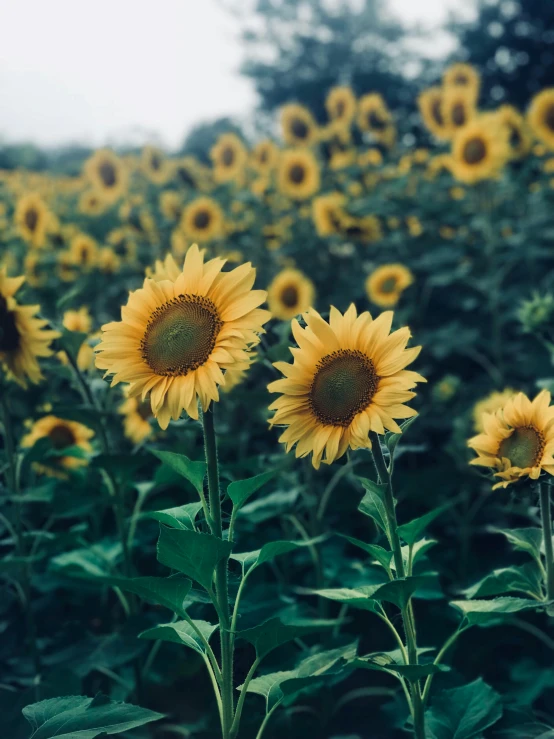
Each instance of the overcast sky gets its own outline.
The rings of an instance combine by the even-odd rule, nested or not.
[[[0,26],[2,33],[0,48],[0,139],[6,141],[31,141],[48,146],[71,142],[91,143],[95,145],[125,141],[155,141],[170,148],[178,146],[186,133],[195,123],[225,115],[243,116],[254,106],[254,94],[248,81],[238,75],[242,52],[236,28],[215,0],[95,0],[91,3],[80,0],[2,0],[0,4]],[[444,19],[448,9],[468,0],[387,0],[388,7],[399,11],[406,21],[435,25]]]

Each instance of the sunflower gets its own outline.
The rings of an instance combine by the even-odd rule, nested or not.
[[[118,272],[121,265],[121,261],[119,257],[111,247],[103,247],[98,251],[97,258],[97,265],[100,271],[106,274],[114,274]]]
[[[59,279],[63,282],[73,282],[77,277],[77,269],[73,258],[69,251],[63,251],[58,254],[58,265],[57,272]]]
[[[440,87],[432,87],[422,91],[418,97],[418,106],[425,126],[436,138],[441,139],[448,138],[448,131],[442,111],[442,105],[444,90]]]
[[[164,152],[159,148],[151,146],[145,146],[142,152],[142,166],[143,170],[151,182],[159,185],[165,183],[171,175],[171,169],[170,164],[165,157]]]
[[[93,238],[85,234],[81,233],[76,235],[71,242],[69,252],[71,258],[74,264],[79,266],[85,271],[92,269],[96,264],[98,248],[96,243]]]
[[[149,392],[152,412],[164,430],[171,419],[177,420],[184,409],[193,418],[198,419],[197,395],[204,411],[219,398],[217,386],[225,383],[223,372],[229,368],[242,369],[249,364],[249,348],[258,343],[263,324],[269,319],[270,313],[257,307],[267,298],[264,290],[251,290],[255,277],[255,271],[248,262],[227,273],[221,272],[225,260],[216,258],[204,263],[204,253],[194,244],[186,254],[183,270],[175,281],[146,279],[142,288],[130,293],[127,305],[122,308],[122,321],[104,325],[102,342],[97,348],[96,366],[113,376],[112,385],[122,382],[130,383],[129,396],[145,398]]]
[[[318,126],[310,111],[302,105],[292,103],[284,106],[281,110],[281,124],[283,137],[287,145],[292,146],[309,146],[316,142],[318,137]]]
[[[316,197],[312,203],[312,215],[316,230],[320,236],[324,237],[340,233],[346,214],[344,208],[346,201],[346,197],[341,193],[337,191]]]
[[[106,202],[99,193],[94,190],[87,190],[81,194],[79,201],[78,208],[81,213],[91,216],[97,216],[103,213],[106,208]]]
[[[518,393],[506,401],[505,405],[494,413],[484,414],[482,418],[484,432],[468,440],[468,446],[477,452],[478,456],[469,463],[491,468],[495,470],[494,476],[501,479],[493,488],[506,487],[524,477],[536,480],[543,470],[554,476],[554,407],[550,406],[551,394],[543,389],[532,402],[524,393]]]
[[[41,261],[36,251],[32,250],[27,253],[24,260],[24,269],[26,282],[33,287],[40,287],[47,282],[47,272],[45,266]]]
[[[62,321],[63,326],[69,331],[79,332],[88,334],[92,328],[92,318],[87,307],[85,306],[77,310],[69,310],[64,313]]]
[[[453,136],[461,128],[468,124],[476,116],[475,102],[471,95],[462,87],[452,87],[445,90],[442,100],[442,113],[446,130]]]
[[[357,102],[356,97],[352,89],[348,86],[338,86],[332,88],[328,94],[325,103],[330,120],[346,127],[350,126],[356,114]]]
[[[116,154],[110,150],[104,149],[98,151],[86,161],[84,168],[85,175],[97,193],[108,203],[112,203],[119,199],[123,194],[127,185],[127,171],[122,162]]]
[[[13,278],[8,278],[5,268],[0,268],[0,363],[8,378],[17,381],[21,386],[26,387],[28,378],[32,383],[38,383],[42,378],[37,358],[51,356],[50,343],[61,335],[56,331],[44,329],[48,322],[35,317],[40,306],[34,305],[19,305],[14,296],[25,280],[24,276]]]
[[[535,136],[550,150],[554,150],[554,88],[547,88],[533,97],[527,115],[527,121]]]
[[[161,193],[159,198],[160,210],[165,217],[170,220],[178,220],[181,214],[182,206],[181,199],[178,193],[172,189]]]
[[[304,200],[311,197],[318,191],[320,184],[320,169],[317,161],[313,153],[306,149],[290,149],[283,152],[280,159],[278,173],[278,186],[281,193],[295,200]]]
[[[498,119],[492,115],[481,115],[459,130],[453,141],[452,156],[452,172],[458,180],[470,184],[497,176],[509,156],[509,151],[506,128],[501,125]]]
[[[39,248],[44,246],[49,223],[49,212],[47,206],[39,195],[35,193],[29,193],[18,200],[16,206],[14,215],[16,224],[22,237],[33,246]]]
[[[181,227],[188,238],[194,241],[202,242],[206,242],[223,237],[224,231],[224,215],[218,203],[212,199],[207,197],[200,197],[190,202],[186,207],[183,212],[181,220]]]
[[[387,308],[395,306],[398,302],[403,292],[414,280],[413,275],[410,270],[401,264],[386,264],[379,267],[370,274],[367,279],[365,284],[366,292],[370,301],[382,308]]]
[[[292,322],[292,330],[299,348],[293,349],[294,363],[277,362],[275,366],[285,377],[270,384],[268,390],[282,394],[270,407],[275,413],[269,424],[289,427],[280,437],[288,452],[296,443],[296,457],[304,457],[313,452],[312,463],[316,470],[322,461],[329,464],[343,455],[348,448],[370,448],[369,431],[384,434],[386,429],[399,433],[401,429],[394,419],[405,419],[416,415],[415,411],[403,404],[416,394],[411,390],[417,382],[425,381],[421,375],[405,369],[419,354],[420,347],[405,349],[410,336],[409,328],[402,328],[390,334],[393,312],[383,312],[374,322],[368,312],[358,315],[353,304],[344,315],[331,306],[329,324],[312,308],[304,316],[307,326],[303,329],[295,318]]]
[[[128,263],[133,263],[136,259],[137,245],[135,240],[135,236],[131,228],[127,227],[122,227],[113,230],[108,234],[106,240],[112,247],[117,257]]]
[[[381,95],[377,93],[371,93],[363,96],[359,101],[357,122],[360,130],[366,132],[371,133],[376,139],[389,146],[393,143],[395,130],[392,116]]]
[[[484,431],[483,419],[484,415],[494,413],[504,407],[508,401],[517,394],[515,390],[508,388],[502,391],[494,391],[487,396],[476,403],[473,408],[472,414],[474,429],[480,433]]]
[[[199,164],[194,157],[189,156],[177,161],[174,166],[174,172],[176,179],[180,185],[194,189],[199,188]]]
[[[274,279],[268,288],[268,302],[269,310],[275,318],[288,321],[312,307],[315,299],[315,288],[313,282],[297,269],[288,268],[281,271]]]
[[[153,430],[149,420],[153,418],[150,402],[134,397],[127,397],[123,404],[119,406],[118,412],[123,416],[123,427],[125,436],[134,444],[140,444],[146,439],[152,435]]]
[[[62,451],[72,449],[83,455],[88,455],[93,451],[89,440],[95,435],[93,431],[87,427],[77,422],[59,418],[53,415],[49,415],[40,419],[33,424],[30,432],[23,437],[21,444],[24,448],[32,447],[38,440],[47,438],[51,443],[52,447],[56,454],[43,463],[34,465],[36,470],[53,477],[68,479],[68,472],[87,465],[88,461],[84,456],[64,455]]]
[[[269,139],[264,139],[256,144],[253,149],[251,155],[251,164],[254,169],[261,174],[267,175],[274,170],[277,165],[280,151],[276,144]]]
[[[241,181],[244,170],[248,157],[248,153],[242,141],[236,134],[231,133],[227,133],[220,136],[215,144],[212,148],[210,154],[214,168],[213,174],[216,182]]]
[[[378,217],[374,215],[367,215],[360,218],[354,217],[347,214],[342,224],[342,233],[349,239],[366,243],[375,243],[382,239],[382,232],[381,223]]]
[[[444,72],[443,79],[444,88],[453,88],[462,89],[470,95],[475,104],[479,96],[480,84],[480,77],[478,71],[471,65],[464,63],[457,63],[452,65]]]
[[[376,148],[370,148],[359,154],[357,162],[359,166],[363,168],[368,167],[380,167],[383,163],[383,156],[380,150]]]
[[[508,142],[511,159],[519,159],[524,157],[530,152],[532,145],[532,135],[524,118],[516,108],[510,105],[502,105],[496,112],[502,125],[507,128]]]

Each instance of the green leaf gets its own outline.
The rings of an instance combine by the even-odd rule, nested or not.
[[[427,733],[430,739],[467,739],[481,735],[483,731],[494,724],[501,718],[503,712],[501,696],[480,678],[469,684],[458,688],[442,691],[436,696],[430,709],[426,713]]]
[[[199,635],[188,621],[179,621],[166,624],[161,624],[145,631],[140,634],[138,638],[167,641],[183,645],[188,647],[199,653],[204,654],[206,653],[205,647]],[[196,628],[201,633],[207,642],[218,626],[202,620],[193,620],[192,622]]]
[[[374,592],[372,596],[374,600],[391,602],[398,606],[400,609],[404,609],[411,597],[418,589],[423,588],[429,585],[430,580],[429,576],[419,575],[396,579],[381,586]]]
[[[387,570],[390,568],[393,553],[378,545],[372,544],[368,544],[356,538],[340,534],[340,536],[348,541],[353,545],[362,549],[372,557]]]
[[[484,578],[462,592],[469,599],[493,595],[498,595],[510,592],[533,593],[540,596],[541,592],[542,575],[540,570],[535,562],[529,562],[524,565],[505,568],[495,570]]]
[[[448,671],[451,669],[448,665],[430,663],[414,665],[409,665],[397,663],[388,657],[387,653],[376,653],[376,654],[358,658],[349,662],[349,666],[356,668],[360,668],[393,673],[398,676],[406,678],[411,681],[418,680],[429,675]]]
[[[384,498],[387,485],[381,485],[367,478],[363,478],[359,477],[358,479],[366,491],[364,496],[358,507],[359,511],[372,518],[379,527],[389,536],[388,522]]]
[[[371,585],[353,589],[347,588],[325,589],[315,590],[311,591],[314,595],[341,603],[346,605],[376,613],[381,613],[380,605],[372,596],[375,591],[381,586]]]
[[[486,626],[499,623],[508,618],[513,614],[526,610],[543,608],[545,605],[533,600],[505,596],[489,600],[481,600],[453,601],[449,604],[461,611],[465,619],[469,625],[477,625]]]
[[[47,699],[27,706],[22,711],[24,716],[31,725],[32,729],[31,739],[91,739],[108,734],[117,734],[163,718],[163,714],[157,713],[134,705],[110,701],[107,697],[98,695],[94,699],[84,696],[70,696]]]
[[[145,512],[142,517],[156,520],[172,528],[183,529],[195,529],[195,519],[202,506],[202,502],[194,502],[175,507],[162,510]]]
[[[63,327],[61,335],[58,340],[58,342],[62,350],[66,352],[74,360],[76,359],[82,344],[87,338],[87,334],[82,332],[70,331],[64,328]]]
[[[409,428],[413,422],[417,421],[417,416],[408,419],[399,427],[402,429],[402,433],[398,433],[388,432],[385,436],[385,443],[387,447],[392,458],[394,455],[397,446],[399,442],[402,438],[404,434]]]
[[[335,627],[339,623],[337,620],[307,619],[292,620],[286,622],[280,617],[274,617],[252,628],[237,632],[236,636],[249,642],[254,646],[257,658],[261,659],[281,645],[310,633],[315,633]]]
[[[172,529],[162,526],[158,542],[157,553],[158,560],[163,564],[186,575],[206,589],[211,592],[214,572],[217,565],[221,560],[229,556],[232,550],[232,544],[210,534],[206,534],[184,529]]]
[[[122,547],[120,543],[106,540],[85,548],[70,551],[53,557],[50,562],[50,568],[57,573],[73,577],[90,578],[110,576],[113,568],[122,554]]]
[[[437,543],[437,541],[432,539],[422,539],[412,544],[412,567],[422,558],[425,553]],[[401,549],[403,561],[406,569],[408,565],[410,553],[410,546],[403,546]],[[394,559],[391,559],[391,569],[396,570]]]
[[[150,448],[149,451],[175,472],[189,481],[201,496],[203,493],[203,486],[206,473],[206,465],[204,461],[195,462],[190,460],[184,455]]]
[[[540,561],[541,548],[543,539],[542,529],[534,527],[511,529],[505,529],[491,528],[496,533],[503,534],[515,550],[526,552],[532,556],[535,560]]]
[[[261,549],[250,552],[233,554],[231,558],[242,563],[246,567],[253,569],[260,565],[271,561],[276,557],[297,549],[305,548],[317,542],[321,541],[323,537],[317,537],[313,539],[300,541],[299,542],[284,540],[266,543]]]
[[[232,502],[234,507],[238,509],[244,505],[250,497],[260,489],[271,479],[275,476],[277,470],[272,470],[247,479],[230,483],[227,489],[227,493]]]
[[[397,531],[400,537],[406,544],[411,545],[415,543],[431,522],[445,511],[450,506],[441,506],[420,517],[413,520],[405,524],[398,526]]]
[[[113,587],[118,587],[125,591],[133,593],[150,603],[164,606],[182,616],[184,612],[183,603],[191,588],[192,584],[190,580],[180,575],[174,575],[166,578],[158,577],[148,577],[126,578],[119,577],[99,578],[104,582]]]

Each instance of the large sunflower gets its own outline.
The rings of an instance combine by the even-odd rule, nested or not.
[[[547,146],[550,150],[554,150],[554,88],[547,88],[533,97],[527,115],[527,120],[535,136]]]
[[[283,137],[287,145],[292,146],[309,146],[316,142],[318,135],[318,126],[310,111],[302,105],[292,103],[284,106],[281,110],[281,122]]]
[[[22,438],[21,445],[26,448],[31,447],[40,439],[46,438],[51,442],[53,450],[58,454],[35,466],[36,470],[50,476],[66,479],[69,471],[77,469],[88,464],[87,457],[69,455],[64,456],[62,451],[71,449],[78,450],[87,455],[93,451],[89,440],[94,436],[94,432],[86,426],[76,422],[59,418],[53,415],[49,415],[40,419],[33,424],[29,433]]]
[[[192,240],[204,243],[222,237],[224,230],[224,215],[218,203],[212,199],[207,197],[200,197],[190,202],[186,207],[183,212],[181,220],[181,227],[188,238]]]
[[[348,86],[338,86],[332,88],[328,94],[325,103],[329,118],[332,121],[347,127],[350,126],[356,114],[357,102],[356,97],[352,89]]]
[[[204,263],[204,253],[194,244],[187,252],[182,272],[175,281],[146,279],[142,288],[131,293],[127,305],[122,308],[122,321],[104,325],[102,341],[98,347],[97,366],[113,376],[112,384],[129,383],[129,397],[145,397],[150,393],[152,411],[162,428],[166,429],[171,418],[177,420],[184,409],[192,418],[198,418],[197,396],[205,410],[219,398],[217,386],[225,383],[223,372],[229,368],[240,369],[249,364],[249,348],[258,343],[263,324],[270,318],[269,312],[259,308],[266,298],[266,291],[252,289],[256,271],[247,263],[227,273],[221,272],[225,260],[216,258]]]
[[[417,382],[425,381],[421,375],[405,369],[419,354],[420,347],[405,349],[410,336],[409,328],[402,328],[390,334],[393,312],[384,312],[374,321],[367,311],[357,316],[356,307],[352,304],[344,316],[332,306],[329,324],[312,308],[304,316],[307,326],[303,329],[295,318],[291,327],[299,348],[291,349],[295,361],[291,364],[280,362],[274,364],[286,377],[270,384],[268,390],[282,394],[269,408],[276,411],[270,423],[288,427],[280,438],[288,451],[296,444],[296,457],[303,457],[313,453],[312,465],[317,469],[322,461],[329,464],[343,455],[348,448],[371,448],[369,432],[402,431],[394,419],[404,419],[416,415],[415,411],[403,404],[416,394],[411,390]]]
[[[50,218],[49,210],[39,194],[34,193],[30,193],[20,198],[17,202],[15,210],[15,221],[20,233],[23,238],[33,246],[39,248],[44,246]]]
[[[248,157],[248,153],[242,141],[236,134],[231,133],[221,134],[210,153],[214,168],[213,174],[216,182],[241,181],[244,170]]]
[[[443,139],[448,138],[449,131],[445,121],[442,109],[442,105],[444,93],[443,89],[439,87],[432,87],[423,91],[418,98],[418,106],[426,128],[438,139]]]
[[[368,297],[374,304],[384,308],[389,308],[395,306],[398,302],[404,290],[413,283],[413,275],[411,271],[402,264],[385,264],[374,270],[367,278],[365,287]]]
[[[121,197],[125,190],[127,185],[127,172],[125,166],[116,154],[110,150],[103,149],[96,152],[93,156],[89,158],[85,164],[84,171],[86,176],[94,188],[102,198],[111,203]]]
[[[478,456],[469,463],[487,467],[495,470],[494,476],[501,479],[493,488],[505,487],[522,478],[527,477],[536,480],[543,470],[554,476],[554,407],[550,406],[551,394],[543,389],[532,402],[524,393],[519,393],[508,399],[503,407],[493,413],[482,415],[484,432],[468,440],[468,446],[477,452]]]
[[[506,129],[494,115],[481,115],[459,130],[453,141],[451,165],[453,173],[458,180],[471,184],[478,181],[495,177],[505,164],[510,154],[508,144]]]
[[[478,71],[471,65],[464,63],[455,63],[448,68],[444,73],[443,78],[443,83],[446,88],[454,88],[461,89],[469,94],[475,104],[479,96],[480,84],[480,77]]]
[[[61,335],[56,331],[44,329],[48,322],[35,317],[40,306],[34,305],[19,305],[13,296],[24,282],[24,277],[9,278],[4,267],[0,271],[0,363],[8,378],[14,380],[26,388],[27,378],[33,383],[38,383],[42,378],[37,358],[51,356],[50,343]]]
[[[268,288],[268,304],[270,311],[274,317],[283,320],[290,320],[297,315],[306,311],[313,306],[315,295],[315,288],[313,282],[297,269],[288,268],[281,271],[274,279]]]
[[[317,161],[313,153],[306,149],[293,149],[282,152],[280,159],[278,173],[278,187],[283,194],[295,200],[304,200],[309,198],[319,190],[320,182],[320,169]]]

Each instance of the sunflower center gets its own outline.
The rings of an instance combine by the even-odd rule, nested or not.
[[[49,432],[48,436],[55,450],[61,450],[74,445],[76,440],[72,430],[67,426],[63,424],[57,424]]]
[[[538,430],[531,426],[515,428],[510,436],[502,441],[497,452],[499,457],[509,459],[512,466],[522,468],[527,468],[535,466],[540,460],[544,447],[544,437]]]
[[[155,154],[154,153],[151,157],[151,165],[152,169],[156,171],[160,169],[161,165],[161,159],[159,155]]]
[[[368,406],[376,392],[379,380],[373,362],[361,352],[356,350],[339,350],[326,356],[318,363],[309,394],[309,400],[312,411],[320,422],[328,425],[348,427],[356,415]]]
[[[99,174],[101,179],[103,183],[106,187],[113,187],[116,183],[116,172],[114,167],[111,163],[106,161],[101,163],[99,167]]]
[[[287,308],[291,308],[295,307],[298,303],[298,291],[296,285],[286,285],[281,292],[281,301]]]
[[[15,314],[8,310],[7,300],[0,294],[0,352],[5,352],[14,351],[18,348],[20,337],[15,320]]]
[[[545,112],[544,121],[546,125],[550,130],[554,131],[554,106],[552,103]]]
[[[441,108],[440,100],[438,99],[433,101],[431,108],[431,112],[432,116],[436,122],[440,126],[444,126],[444,121],[442,113]]]
[[[466,112],[463,103],[456,103],[452,109],[452,120],[455,126],[459,127],[464,125],[466,121]]]
[[[384,280],[381,284],[380,288],[381,292],[388,294],[395,291],[397,285],[397,281],[395,277],[389,277]]]
[[[209,212],[205,210],[199,210],[195,215],[194,220],[194,224],[196,228],[201,229],[206,229],[210,223],[211,217]]]
[[[299,164],[294,164],[290,169],[289,176],[291,181],[295,184],[300,184],[304,181],[305,177],[305,170],[303,166]]]
[[[341,101],[337,102],[336,106],[335,107],[335,117],[340,119],[344,114],[345,112],[345,102],[341,100]]]
[[[38,215],[37,211],[33,208],[29,208],[25,213],[24,218],[25,224],[28,229],[32,232],[34,232],[37,226],[38,222]]]
[[[368,124],[370,128],[378,131],[386,129],[386,123],[376,111],[370,111],[367,116]]]
[[[206,362],[214,347],[220,330],[223,324],[212,301],[206,297],[194,295],[181,295],[156,309],[151,316],[141,343],[142,358],[156,374],[164,376],[183,376],[196,369]]]
[[[262,149],[259,155],[259,161],[261,164],[265,164],[268,160],[268,150],[264,148],[265,149]]]
[[[454,84],[464,86],[470,83],[466,76],[462,74],[458,74],[454,79]]]
[[[235,156],[234,151],[231,147],[224,147],[222,154],[222,162],[224,166],[229,167],[234,163]]]
[[[291,128],[292,132],[295,137],[299,139],[303,139],[307,138],[309,132],[308,127],[306,123],[300,119],[297,118],[292,121]]]
[[[487,151],[485,144],[481,138],[475,137],[468,140],[465,144],[463,150],[463,158],[467,164],[474,165],[481,163],[485,159]]]

